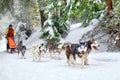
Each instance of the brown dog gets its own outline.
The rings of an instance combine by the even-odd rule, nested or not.
[[[51,43],[49,45],[49,51],[51,58],[55,58],[55,57],[57,54],[58,52],[58,58],[61,59],[60,56],[60,55],[64,49],[64,44],[60,43],[57,44]]]

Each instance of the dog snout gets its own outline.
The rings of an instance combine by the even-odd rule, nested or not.
[[[85,52],[86,51],[82,50],[81,53],[84,54]]]

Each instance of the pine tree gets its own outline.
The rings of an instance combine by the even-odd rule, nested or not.
[[[62,34],[69,30],[69,27],[65,21],[63,16],[61,16],[62,14],[63,8],[64,10],[65,3],[62,1],[58,1],[58,2],[54,0],[54,1],[51,2],[48,8],[47,6],[46,9],[48,9],[47,15],[48,14],[49,14],[48,17],[48,19],[46,20],[42,29],[43,33],[41,37],[41,38],[45,39],[48,43],[51,42],[59,41],[62,36],[63,38]]]

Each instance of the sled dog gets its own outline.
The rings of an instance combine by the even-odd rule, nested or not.
[[[18,52],[18,57],[21,52],[21,58],[25,59],[25,57],[26,49],[27,49],[25,45],[24,46],[22,41],[21,40],[18,44],[17,48]]]
[[[79,44],[71,44],[67,45],[66,50],[66,52],[67,62],[69,66],[72,62],[72,64],[76,64],[77,63],[76,60],[76,54],[80,59],[81,57],[81,62],[82,66],[85,65],[89,64],[88,63],[88,54],[90,54],[90,53],[93,48],[97,50],[98,50],[97,46],[98,48],[98,44],[94,41],[90,42],[88,41],[86,42],[82,42]]]
[[[42,52],[46,53],[46,50],[44,46],[43,45],[42,43],[39,47],[38,45],[36,46],[32,46],[32,49],[31,49],[33,56],[33,61],[41,61],[41,53],[44,53]]]

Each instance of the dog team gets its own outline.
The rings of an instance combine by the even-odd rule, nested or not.
[[[78,44],[74,43],[68,42],[67,41],[63,43],[54,44],[52,43],[48,44],[46,48],[46,45],[42,43],[43,44],[37,45],[32,46],[30,49],[27,49],[25,45],[24,46],[21,40],[18,44],[17,50],[18,52],[18,56],[22,55],[21,56],[21,58],[25,59],[25,56],[26,50],[30,50],[30,53],[31,51],[33,57],[33,61],[41,61],[42,54],[46,53],[50,53],[50,57],[53,58],[54,58],[57,53],[59,55],[64,52],[66,56],[67,62],[69,66],[71,65],[75,65],[77,64],[76,57],[76,56],[81,59],[81,64],[82,66],[87,65],[88,65],[88,56],[91,52],[93,49],[98,50],[99,45],[97,43],[94,39],[90,39],[90,40],[83,42],[79,42]]]
[[[69,42],[59,43],[55,44],[57,43],[51,43],[47,44],[47,47],[45,47],[45,45],[43,43],[39,45],[35,46],[32,46],[31,49],[30,49],[33,55],[33,61],[41,61],[41,57],[42,53],[47,53],[45,52],[49,51],[51,58],[54,58],[56,53],[60,54],[59,55],[63,52],[61,51],[64,51],[66,56],[68,65],[74,64],[78,63],[76,61],[76,57],[77,55],[80,59],[81,57],[81,62],[82,66],[84,65],[88,65],[88,56],[92,50],[93,49],[98,50],[98,46],[99,46],[94,39],[95,38],[91,38],[90,40],[84,42],[80,42],[76,44],[74,43]],[[8,29],[5,32],[6,37],[7,41],[7,51],[11,50],[10,51],[11,53],[16,50],[18,51],[18,56],[21,55],[21,58],[25,59],[25,54],[27,49],[25,45],[24,46],[22,41],[19,41],[18,45],[15,44],[14,37],[16,33],[12,26],[13,25],[9,25]]]

